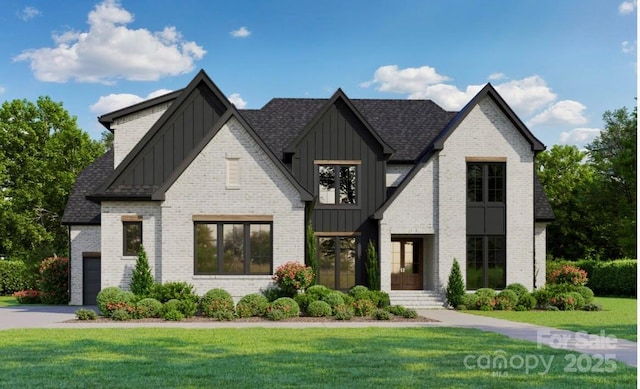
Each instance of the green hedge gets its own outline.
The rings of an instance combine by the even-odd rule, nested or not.
[[[623,296],[636,297],[637,293],[637,260],[633,259],[621,259],[610,261],[584,260],[572,261],[558,260],[547,262],[547,274],[565,264],[570,264],[578,267],[586,271],[588,279],[586,286],[592,289],[596,296]]]
[[[21,261],[8,261],[2,260],[0,263],[0,295],[10,295],[15,292],[32,288],[27,279],[28,277],[28,272],[25,263]]]

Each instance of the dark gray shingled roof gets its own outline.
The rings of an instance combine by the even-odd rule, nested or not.
[[[429,100],[393,100],[371,99],[350,99],[351,102],[383,140],[396,151],[391,157],[391,162],[413,162],[420,154],[436,137],[455,115],[455,112],[448,112]],[[291,99],[278,98],[270,100],[261,110],[241,110],[240,112],[277,156],[282,158],[284,149],[296,138],[305,126],[323,107],[329,99]]]
[[[551,206],[545,193],[541,182],[536,174],[534,174],[534,212],[536,221],[551,221],[555,220],[555,216]]]
[[[99,225],[101,209],[100,205],[87,199],[86,196],[96,190],[107,178],[113,172],[114,158],[114,154],[112,150],[108,150],[104,155],[100,157],[80,173],[77,178],[76,182],[70,195],[61,222],[64,225],[90,225],[92,224]]]

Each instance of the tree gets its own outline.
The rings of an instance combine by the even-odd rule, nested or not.
[[[462,304],[464,297],[466,293],[461,271],[458,261],[454,257],[452,268],[449,277],[446,290],[446,299],[448,304],[454,308],[455,308]]]
[[[100,141],[105,148],[108,149],[112,149],[114,140],[114,133],[110,131],[106,130],[101,133],[101,137]]]
[[[53,254],[64,255],[68,252],[67,243],[67,232],[60,222],[68,197],[78,173],[105,151],[99,142],[91,140],[87,133],[78,128],[75,117],[70,116],[61,103],[57,103],[46,97],[40,97],[36,103],[25,100],[5,101],[0,108],[0,245],[11,258],[22,259],[34,257],[38,260]]]
[[[603,114],[604,128],[600,135],[588,147],[590,161],[596,172],[597,201],[602,210],[606,211],[607,220],[606,239],[609,243],[607,250],[612,258],[624,256],[636,259],[637,249],[637,237],[636,222],[637,198],[637,106],[631,112],[625,107],[612,111],[607,111]]]
[[[131,287],[130,288],[133,293],[138,296],[148,296],[154,283],[146,253],[143,246],[141,244],[138,254],[135,266],[132,273]]]

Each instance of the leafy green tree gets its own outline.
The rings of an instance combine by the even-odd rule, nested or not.
[[[114,133],[110,131],[106,130],[101,133],[101,137],[100,141],[106,149],[110,149],[113,147],[114,137]]]
[[[135,266],[132,273],[131,290],[135,295],[146,297],[150,295],[151,289],[154,283],[146,253],[143,246],[141,244],[138,254]]]
[[[600,135],[586,148],[589,152],[590,162],[596,173],[595,185],[597,189],[594,193],[597,195],[595,199],[604,215],[602,221],[606,226],[604,240],[609,243],[606,247],[606,254],[611,258],[627,257],[636,258],[637,250],[637,232],[636,223],[637,201],[637,106],[631,112],[625,107],[612,111],[606,111],[603,115],[604,128]]]
[[[5,101],[0,108],[0,245],[10,258],[23,259],[33,257],[38,261],[53,254],[64,255],[68,252],[67,241],[67,232],[60,222],[68,197],[78,173],[104,152],[104,148],[99,142],[91,140],[88,134],[78,128],[75,117],[70,116],[61,103],[54,102],[48,97],[40,97],[35,103],[25,100]]]

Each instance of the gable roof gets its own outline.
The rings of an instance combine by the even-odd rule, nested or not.
[[[347,107],[356,117],[360,121],[364,127],[381,147],[384,154],[388,156],[394,153],[394,149],[388,145],[372,127],[356,108],[342,90],[338,89],[334,94],[323,106],[305,126],[295,139],[288,144],[288,146],[284,148],[284,154],[293,154],[296,147],[308,133],[331,107],[339,101],[343,102]]]
[[[552,208],[544,191],[543,186],[537,174],[534,174],[534,210],[535,220],[541,222],[550,222],[555,220],[555,216]]]
[[[117,119],[128,115],[166,102],[170,102],[177,99],[184,89],[179,90],[147,100],[103,115],[98,117],[98,120],[104,127],[113,132],[111,124]]]

